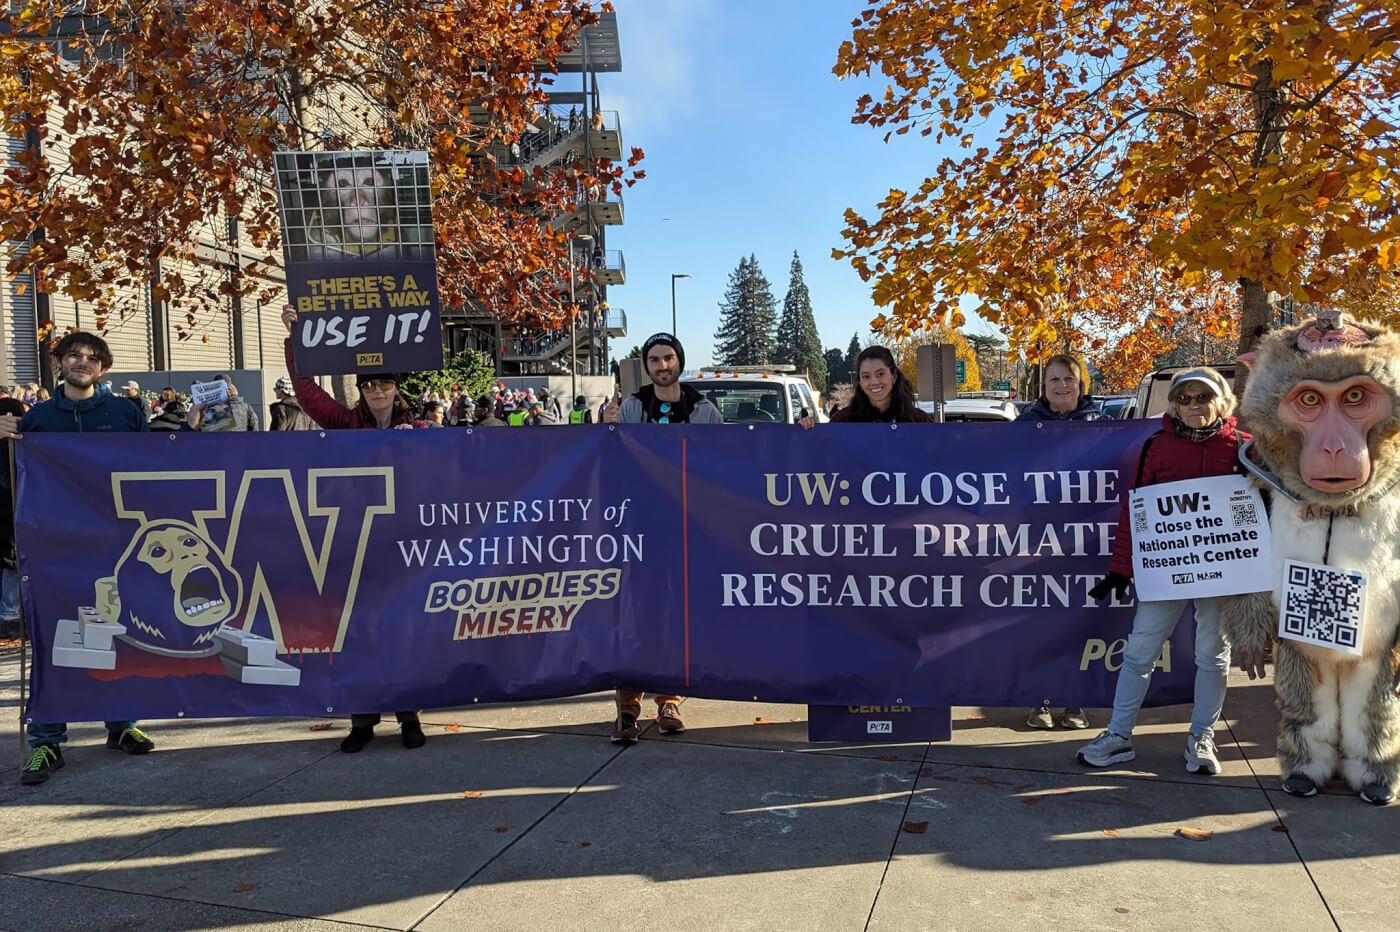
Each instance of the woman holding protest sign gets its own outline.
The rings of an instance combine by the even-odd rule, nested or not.
[[[830,422],[932,423],[932,418],[917,407],[910,382],[900,371],[890,350],[875,344],[863,350],[857,358],[857,376],[851,403],[830,414]],[[806,430],[818,424],[815,415],[810,414],[797,422]]]
[[[341,404],[329,395],[312,379],[297,374],[290,339],[285,340],[285,357],[295,396],[303,411],[324,429],[402,429],[425,428],[427,424],[414,418],[398,390],[398,377],[391,373],[367,375],[357,380],[360,396],[353,409]],[[358,713],[352,715],[350,733],[341,741],[340,750],[345,753],[358,753],[374,736],[373,729],[380,721],[380,713]],[[420,748],[427,742],[416,709],[396,712],[404,748]],[[281,318],[290,334],[299,316],[293,307],[285,306]]]
[[[1240,472],[1238,449],[1250,436],[1237,429],[1234,416],[1235,398],[1224,378],[1214,369],[1203,367],[1180,372],[1172,381],[1162,429],[1148,438],[1141,452],[1133,488]],[[1112,716],[1105,731],[1077,752],[1079,762],[1103,768],[1135,759],[1131,734],[1154,667],[1188,600],[1139,602],[1117,680]],[[1225,696],[1231,652],[1219,626],[1222,597],[1194,598],[1196,674],[1191,728],[1184,755],[1188,772],[1214,775],[1222,772],[1213,737]],[[1133,571],[1131,525],[1128,502],[1125,496],[1107,576],[1088,593],[1097,600],[1111,594],[1125,599]]]

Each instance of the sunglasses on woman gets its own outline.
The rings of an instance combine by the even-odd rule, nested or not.
[[[1209,403],[1214,397],[1213,393],[1204,392],[1194,394],[1182,393],[1177,395],[1175,400],[1178,405],[1184,406],[1188,406],[1194,403],[1204,405]]]
[[[377,380],[367,380],[359,383],[359,391],[368,391],[375,390],[387,393],[396,387],[396,381],[389,379],[381,379]]]

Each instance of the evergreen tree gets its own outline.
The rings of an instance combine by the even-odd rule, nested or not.
[[[846,383],[850,381],[850,374],[846,367],[844,352],[837,348],[830,348],[825,351],[824,355],[828,376],[828,386]]]
[[[804,280],[802,267],[798,253],[794,251],[790,272],[790,281],[777,331],[775,354],[777,362],[793,364],[799,372],[807,372],[811,384],[820,392],[825,391],[828,379],[825,358],[822,353],[810,300],[810,295]]]
[[[722,316],[715,338],[715,362],[720,366],[761,365],[771,362],[773,358],[777,312],[770,285],[760,270],[755,255],[741,260],[735,272],[731,273],[724,300],[720,305]]]
[[[862,349],[858,333],[853,335],[845,354],[845,369],[848,381],[855,382],[858,377],[858,370],[857,360]]]

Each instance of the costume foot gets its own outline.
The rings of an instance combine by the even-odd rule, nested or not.
[[[1359,796],[1368,803],[1377,806],[1386,806],[1394,800],[1394,793],[1389,786],[1376,783],[1368,783],[1361,789]]]
[[[1282,783],[1282,789],[1290,795],[1301,797],[1311,797],[1317,795],[1318,787],[1313,780],[1305,775],[1296,773],[1288,776]]]

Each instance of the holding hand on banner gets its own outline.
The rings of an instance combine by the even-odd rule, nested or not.
[[[21,435],[18,431],[20,418],[14,415],[0,415],[0,439],[20,439]]]
[[[1101,581],[1089,590],[1088,595],[1097,601],[1102,600],[1112,592],[1120,600],[1126,599],[1130,581],[1128,577],[1116,572],[1109,572]]]

